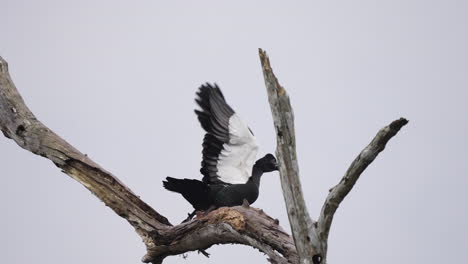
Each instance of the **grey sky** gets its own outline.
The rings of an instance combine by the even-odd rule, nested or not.
[[[350,163],[381,127],[402,116],[411,120],[366,171],[338,211],[330,234],[329,263],[467,263],[468,183],[468,105],[468,1],[402,0],[380,1],[237,1],[227,4],[220,1],[36,1],[0,0],[0,55],[8,61],[13,79],[27,103],[40,120],[118,177],[173,223],[181,221],[192,208],[181,196],[163,190],[161,182],[165,176],[199,178],[202,132],[193,112],[195,91],[202,82],[217,82],[233,108],[247,121],[257,137],[261,147],[259,155],[274,151],[275,138],[257,52],[259,46],[269,53],[276,75],[289,92],[295,112],[298,151],[303,188],[311,215],[316,218],[329,188],[338,182]],[[130,226],[80,185],[60,172],[51,162],[22,150],[10,140],[0,138],[1,181],[0,254],[1,263],[139,263],[144,253],[143,244]],[[209,249],[210,259],[192,252],[185,262],[180,256],[167,259],[168,263],[265,263],[265,258],[257,251],[246,247],[226,245]],[[277,172],[262,178],[261,194],[255,205],[280,220],[283,227],[289,229]]]

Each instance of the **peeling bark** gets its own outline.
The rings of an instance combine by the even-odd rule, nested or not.
[[[143,262],[158,260],[162,257],[163,259],[167,254],[174,255],[184,253],[191,250],[205,249],[214,244],[220,244],[235,243],[253,246],[268,255],[272,263],[297,263],[297,254],[291,237],[279,226],[277,221],[267,215],[261,210],[253,208],[246,208],[242,206],[237,206],[229,208],[223,207],[197,219],[174,227],[168,235],[162,239],[158,239],[158,245],[153,245],[148,248],[148,254],[143,258]]]

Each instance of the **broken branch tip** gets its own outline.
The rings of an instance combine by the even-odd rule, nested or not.
[[[401,128],[407,124],[408,124],[409,120],[408,120],[405,118],[401,117],[400,119],[393,121],[390,125],[390,129],[394,130],[398,130],[397,131],[401,129]]]
[[[0,56],[0,72],[7,73],[8,71],[8,65],[7,61],[3,59],[4,58]]]

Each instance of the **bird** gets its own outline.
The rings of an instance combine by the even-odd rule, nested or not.
[[[259,193],[260,179],[264,173],[278,170],[278,163],[273,154],[269,153],[255,161],[259,146],[252,131],[227,103],[221,90],[217,84],[212,85],[208,83],[201,85],[196,93],[196,102],[200,108],[194,112],[206,133],[203,139],[202,159],[200,172],[203,176],[201,180],[184,178],[180,179],[168,177],[163,181],[163,187],[167,190],[181,194],[195,209],[184,222],[191,220],[197,211],[210,211],[220,207],[228,207],[240,205],[245,203],[252,204],[257,200]]]

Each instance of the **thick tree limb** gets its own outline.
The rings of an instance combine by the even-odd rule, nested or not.
[[[166,254],[175,255],[189,251],[207,248],[214,244],[236,243],[253,246],[268,255],[272,263],[297,263],[297,256],[292,238],[278,225],[278,221],[266,215],[262,210],[240,206],[229,208],[221,208],[212,212],[207,215],[195,220],[174,227],[171,231],[171,235],[164,238],[162,245],[155,245],[148,248],[148,254],[143,258],[143,262],[154,261],[161,257],[165,258]],[[158,242],[162,242],[161,238]]]
[[[392,137],[396,135],[401,128],[409,122],[405,118],[401,118],[394,121],[389,125],[381,129],[370,143],[357,157],[352,163],[339,183],[331,189],[322,208],[318,223],[318,228],[320,237],[324,242],[327,246],[327,241],[333,217],[339,205],[351,190],[361,174],[385,147],[387,143]]]
[[[44,157],[50,160],[64,172],[82,184],[119,215],[128,220],[138,231],[143,230],[147,232],[158,232],[162,228],[170,226],[169,221],[136,196],[132,191],[115,177],[65,141],[40,122],[27,107],[11,79],[6,61],[0,57],[0,127],[5,136],[12,139],[21,147],[33,153]]]
[[[277,148],[276,153],[279,163],[282,188],[295,243],[301,263],[326,264],[329,230],[332,222],[333,216],[341,202],[353,187],[360,175],[365,169],[385,147],[386,143],[409,121],[403,118],[393,122],[388,126],[380,130],[372,141],[353,162],[343,178],[338,185],[331,189],[323,207],[318,222],[314,222],[309,215],[304,201],[300,182],[295,143],[294,120],[293,111],[286,91],[279,83],[272,70],[267,54],[260,49],[259,53],[272,114],[277,137]]]
[[[303,197],[301,185],[299,177],[299,169],[297,161],[293,111],[290,102],[289,97],[284,89],[279,83],[272,70],[267,54],[260,49],[259,52],[261,62],[270,105],[277,137],[277,145],[276,154],[278,161],[280,170],[281,184],[289,220],[300,261],[300,263],[312,263],[313,256],[318,255],[322,255],[322,246],[318,238],[313,221],[310,217]]]
[[[318,222],[314,222],[309,216],[302,193],[295,147],[294,118],[288,95],[273,73],[267,54],[260,49],[260,57],[277,136],[277,149],[276,154],[279,162],[282,188],[294,239],[282,230],[277,221],[267,215],[261,210],[244,206],[218,209],[184,224],[172,226],[167,219],[144,202],[119,180],[61,138],[39,121],[27,107],[10,78],[6,61],[0,57],[0,129],[6,137],[14,140],[18,145],[27,150],[50,160],[65,173],[79,182],[119,215],[128,221],[142,238],[147,248],[147,253],[141,261],[145,262],[160,263],[168,256],[196,250],[204,250],[215,244],[237,243],[251,246],[267,254],[271,263],[326,263],[328,236],[333,217],[339,205],[352,188],[363,171],[385,147],[386,143],[409,121],[403,118],[393,122],[388,126],[380,130],[372,141],[353,162],[340,183],[331,189],[323,207]]]
[[[7,62],[0,57],[0,129],[6,137],[12,139],[21,147],[33,153],[44,157],[50,160],[65,173],[76,180],[88,189],[116,213],[128,221],[142,238],[147,248],[147,253],[143,260],[145,262],[161,263],[165,257],[179,254],[194,250],[206,249],[214,244],[236,243],[248,245],[258,249],[268,255],[272,263],[297,263],[297,254],[291,237],[285,233],[275,220],[265,214],[261,210],[239,206],[231,208],[220,208],[203,217],[178,226],[172,226],[166,218],[158,213],[135,194],[115,177],[57,135],[38,120],[25,104],[10,77]]]

